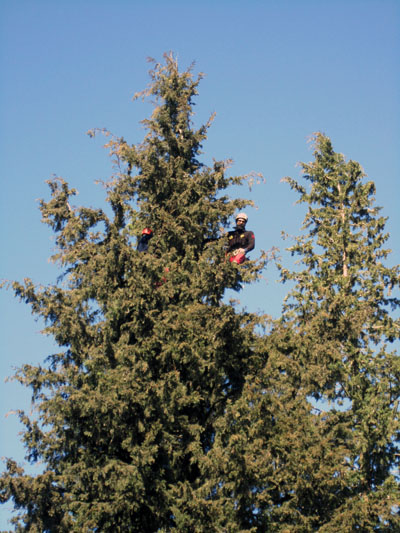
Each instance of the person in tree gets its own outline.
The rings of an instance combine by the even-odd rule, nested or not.
[[[137,251],[142,252],[147,252],[148,250],[148,244],[150,240],[153,236],[153,231],[149,228],[144,228],[142,232],[142,235],[138,243],[137,250]]]
[[[142,252],[147,252],[148,250],[148,245],[150,240],[153,236],[153,232],[149,227],[148,229],[147,227],[142,230],[142,234],[137,247],[137,251]],[[164,275],[161,280],[162,281],[160,281],[156,283],[156,287],[159,287],[164,284],[167,280],[167,279]],[[169,272],[169,268],[167,267],[166,266],[164,270],[166,274],[167,273]]]
[[[228,246],[227,253],[230,257],[230,262],[236,262],[240,264],[246,260],[246,254],[255,248],[255,236],[253,232],[245,229],[249,217],[243,211],[235,217],[236,226],[234,230],[228,233]]]

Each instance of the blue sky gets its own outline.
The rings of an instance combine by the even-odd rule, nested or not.
[[[171,0],[166,2],[152,0],[44,1],[0,0],[0,172],[2,189],[0,214],[2,255],[0,278],[21,280],[29,276],[37,283],[52,283],[60,272],[48,262],[54,243],[49,229],[41,223],[36,199],[49,197],[46,180],[58,174],[80,191],[75,204],[103,206],[104,190],[93,181],[110,177],[111,165],[101,138],[91,139],[85,133],[94,127],[105,128],[135,144],[141,141],[145,133],[139,121],[149,116],[151,105],[131,100],[134,93],[148,86],[149,56],[161,61],[164,52],[174,51],[183,70],[194,61],[194,72],[205,72],[196,103],[195,125],[203,124],[213,111],[217,114],[204,147],[204,160],[233,158],[232,173],[262,172],[266,182],[252,190],[232,191],[232,195],[250,196],[259,208],[249,210],[249,228],[255,231],[257,249],[280,248],[285,259],[281,230],[298,235],[304,213],[295,203],[296,197],[281,180],[284,176],[300,177],[296,162],[312,160],[308,137],[318,130],[330,136],[337,151],[360,163],[377,186],[377,203],[388,217],[389,245],[394,251],[388,263],[400,263],[399,241],[400,159],[400,2],[396,0],[320,0],[244,1],[220,0],[196,2]],[[15,366],[42,362],[54,348],[50,340],[40,335],[41,323],[34,321],[27,306],[15,300],[10,292],[1,291],[1,337],[0,456],[11,456],[23,462],[24,453],[18,437],[19,426],[15,416],[5,414],[16,408],[30,409],[30,394],[16,383],[2,383]],[[278,316],[286,289],[276,283],[277,274],[272,265],[265,273],[265,281],[244,290],[239,297],[249,310]],[[2,509],[0,529],[7,528],[8,508]]]

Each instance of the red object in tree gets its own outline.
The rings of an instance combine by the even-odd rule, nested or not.
[[[167,279],[164,275],[161,279],[161,281],[159,281],[155,284],[156,288],[157,288],[163,285],[163,284],[167,282]],[[164,272],[168,273],[170,271],[169,268],[170,267],[165,267]]]
[[[239,253],[235,255],[230,257],[230,262],[234,262],[238,264],[240,264],[244,262],[245,258],[245,254],[243,253]]]

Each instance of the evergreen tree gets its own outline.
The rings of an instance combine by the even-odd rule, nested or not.
[[[20,382],[31,389],[37,416],[33,418],[20,411],[28,462],[43,464],[42,473],[30,475],[10,458],[0,481],[1,501],[13,500],[17,512],[14,522],[17,531],[44,532],[100,531],[104,532],[211,531],[224,521],[222,510],[213,507],[213,496],[220,480],[212,479],[207,457],[215,445],[216,429],[229,404],[240,397],[246,377],[262,356],[256,352],[260,338],[255,327],[262,319],[221,301],[227,287],[239,290],[243,284],[255,281],[265,264],[265,257],[239,266],[226,262],[221,228],[226,228],[233,213],[251,203],[241,199],[232,200],[223,192],[231,185],[241,184],[247,177],[229,177],[225,174],[230,161],[216,161],[212,169],[198,161],[210,122],[196,130],[192,124],[193,102],[201,76],[195,80],[190,69],[181,73],[172,54],[150,71],[151,85],[137,96],[153,97],[156,106],[150,119],[144,121],[148,133],[140,145],[129,145],[125,139],[110,136],[109,147],[117,169],[107,186],[108,210],[73,206],[74,191],[63,179],[50,180],[51,199],[40,203],[43,220],[55,232],[57,249],[54,258],[63,273],[57,284],[38,288],[30,279],[12,284],[15,294],[31,306],[33,314],[45,320],[44,334],[53,336],[61,351],[49,356],[45,365],[25,365],[15,374]],[[154,234],[146,254],[136,251],[133,237],[149,226]]]
[[[304,232],[289,250],[299,258],[302,269],[290,271],[281,267],[283,281],[290,280],[295,283],[286,300],[282,317],[263,340],[269,361],[254,377],[247,379],[240,398],[229,405],[216,438],[226,443],[222,461],[214,460],[214,467],[223,480],[232,472],[240,473],[230,478],[230,493],[221,491],[221,497],[231,501],[234,494],[254,531],[348,533],[355,531],[378,532],[400,531],[399,502],[399,442],[400,360],[390,344],[399,338],[399,322],[391,315],[400,303],[393,293],[400,283],[399,266],[391,268],[383,264],[390,250],[382,248],[389,235],[384,233],[385,220],[374,205],[375,184],[366,181],[360,165],[333,151],[330,139],[319,133],[315,137],[314,162],[302,165],[304,176],[311,186],[307,187],[290,178],[286,179],[308,208],[303,227]]]
[[[300,361],[305,368],[303,384],[308,394],[318,401],[324,440],[320,442],[335,455],[336,475],[343,478],[343,489],[335,493],[336,502],[329,511],[321,509],[326,524],[321,531],[393,531],[400,528],[398,504],[400,497],[398,472],[399,460],[398,447],[400,434],[398,411],[400,396],[400,363],[398,354],[388,346],[400,338],[400,321],[393,318],[392,312],[399,308],[400,300],[392,294],[400,284],[400,266],[389,267],[384,264],[390,250],[383,248],[389,236],[385,231],[386,219],[379,214],[380,208],[375,206],[375,184],[368,180],[359,164],[334,151],[330,139],[319,132],[315,138],[314,162],[302,165],[304,177],[311,185],[309,191],[289,178],[290,185],[300,193],[300,201],[309,204],[303,227],[308,232],[289,250],[300,257],[305,270],[294,273],[283,271],[283,279],[295,279],[296,286],[286,304],[284,320],[291,322],[302,339],[303,346]]]
[[[295,273],[281,267],[283,281],[294,281],[280,319],[267,326],[264,319],[223,302],[225,291],[257,280],[266,257],[237,266],[225,261],[224,239],[219,237],[235,211],[250,202],[230,199],[225,190],[244,181],[245,177],[226,177],[229,161],[216,161],[212,169],[198,161],[211,121],[197,130],[192,124],[192,105],[202,75],[194,79],[190,69],[180,73],[175,59],[170,55],[150,72],[151,84],[140,96],[155,99],[154,114],[144,122],[148,133],[141,145],[130,145],[122,138],[110,137],[108,144],[117,169],[106,188],[110,211],[73,206],[74,189],[61,179],[50,181],[51,201],[41,201],[42,218],[56,234],[56,256],[63,275],[55,286],[36,287],[30,279],[12,284],[16,295],[31,305],[33,313],[46,321],[45,333],[53,336],[61,350],[37,367],[26,365],[16,373],[21,383],[31,388],[37,415],[34,419],[20,411],[28,462],[43,464],[42,474],[30,475],[9,458],[0,481],[0,499],[14,501],[17,514],[14,522],[17,531],[46,532],[118,531],[147,532],[312,532],[393,531],[400,529],[398,473],[400,370],[398,355],[388,347],[399,338],[399,323],[391,314],[400,303],[391,293],[399,286],[399,267],[385,267],[385,220],[374,205],[374,183],[366,181],[360,165],[334,152],[329,138],[317,133],[313,162],[302,166],[309,188],[286,178],[308,208],[302,235],[289,250],[299,257],[303,268]],[[145,226],[154,230],[147,253],[138,253],[133,242]]]

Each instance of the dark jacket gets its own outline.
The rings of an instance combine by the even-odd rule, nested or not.
[[[137,251],[142,252],[147,252],[148,248],[148,244],[150,239],[151,239],[152,235],[144,234],[143,234],[140,239],[137,247]]]
[[[228,247],[227,251],[228,253],[240,248],[244,249],[246,253],[254,249],[255,245],[255,237],[253,231],[247,231],[243,228],[236,227],[235,230],[228,232]]]

